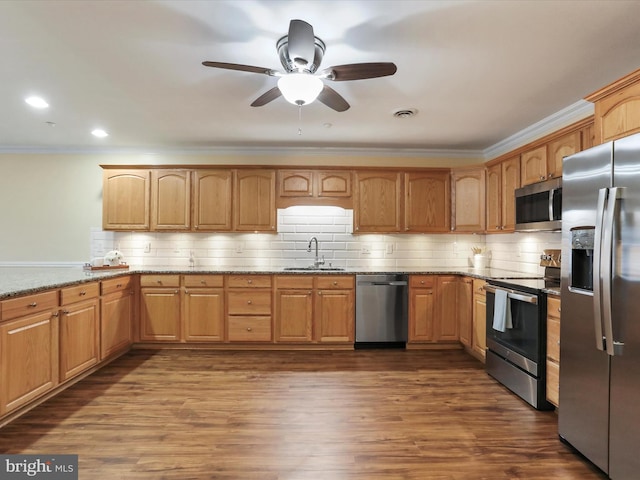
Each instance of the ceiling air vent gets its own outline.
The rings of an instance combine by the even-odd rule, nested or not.
[[[417,110],[415,109],[400,109],[393,112],[393,116],[397,118],[408,118],[413,116],[417,114]]]

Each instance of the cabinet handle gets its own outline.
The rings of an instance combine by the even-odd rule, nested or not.
[[[62,312],[64,315],[68,315],[70,312],[67,310],[63,310]]]
[[[33,302],[29,304],[28,307],[32,307],[32,308],[37,306],[37,302]]]
[[[205,280],[201,280],[200,283],[202,284],[206,284],[206,281]]]
[[[86,291],[81,291],[79,294],[80,296],[84,296],[86,295]]]
[[[250,332],[252,331],[252,328],[251,327],[247,327],[247,331]]]
[[[162,280],[157,280],[157,282],[158,284],[162,284]]]
[[[122,286],[122,284],[116,284],[116,288],[121,288]]]

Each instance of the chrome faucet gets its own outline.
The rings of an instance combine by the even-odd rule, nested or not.
[[[319,267],[320,265],[324,265],[325,261],[324,259],[324,255],[322,256],[322,260],[319,259],[318,252],[318,241],[316,237],[315,236],[310,239],[308,246],[307,252],[311,252],[312,244],[315,240],[315,256],[314,267]]]

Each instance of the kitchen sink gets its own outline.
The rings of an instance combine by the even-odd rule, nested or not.
[[[285,267],[284,270],[287,271],[344,271],[344,268],[336,267],[324,267],[309,266],[305,267]]]

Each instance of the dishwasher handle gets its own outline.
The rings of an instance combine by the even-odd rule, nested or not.
[[[409,282],[405,281],[360,281],[356,283],[359,286],[407,286]]]

